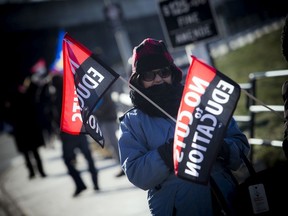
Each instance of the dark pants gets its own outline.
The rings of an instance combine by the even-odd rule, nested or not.
[[[76,156],[77,150],[80,150],[84,156],[87,162],[91,176],[94,186],[94,187],[98,187],[97,169],[96,169],[89,145],[86,135],[72,135],[64,133],[61,133],[63,156],[64,162],[67,168],[70,175],[73,179],[76,186],[76,188],[82,188],[86,187],[85,184],[82,179],[79,171],[75,168]]]
[[[23,152],[23,153],[25,160],[26,165],[29,171],[30,178],[31,176],[32,178],[35,174],[34,167],[30,157],[33,155],[34,158],[36,162],[37,167],[39,172],[42,177],[45,177],[46,175],[43,169],[42,161],[39,154],[37,149],[33,149],[33,150]]]

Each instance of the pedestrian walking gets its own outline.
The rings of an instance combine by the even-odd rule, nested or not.
[[[87,138],[85,134],[76,135],[72,135],[64,132],[60,132],[60,136],[62,144],[62,149],[63,159],[66,166],[68,170],[69,175],[71,176],[74,182],[75,186],[75,192],[73,193],[73,197],[77,197],[81,192],[87,189],[86,185],[83,180],[81,176],[81,172],[76,168],[77,162],[77,152],[80,151],[83,155],[88,165],[88,169],[90,173],[94,188],[94,190],[98,191],[99,190],[98,181],[98,171],[95,166],[93,157],[91,152],[92,152]]]
[[[41,156],[39,152],[39,148],[45,146],[45,141],[38,117],[38,109],[35,95],[38,87],[35,83],[31,82],[30,78],[25,78],[23,85],[19,86],[15,93],[11,98],[6,98],[5,105],[7,116],[5,116],[6,120],[12,127],[11,135],[13,135],[17,149],[22,155],[23,155],[28,172],[29,180],[35,177],[37,173],[42,177],[46,177]]]
[[[85,134],[75,135],[70,134],[60,131],[60,124],[62,105],[63,78],[63,76],[59,74],[51,75],[52,76],[51,80],[49,84],[53,90],[51,93],[51,106],[53,110],[54,119],[55,123],[55,133],[58,134],[62,143],[62,156],[65,164],[67,168],[68,172],[72,179],[75,185],[75,190],[72,197],[77,197],[82,192],[88,188],[82,179],[80,171],[76,168],[77,162],[77,156],[78,152],[82,153],[87,163],[95,191],[99,191],[98,178],[98,173],[92,153],[91,147],[87,137]]]

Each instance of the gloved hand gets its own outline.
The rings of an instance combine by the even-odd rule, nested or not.
[[[174,170],[173,153],[173,144],[174,140],[172,137],[168,142],[158,147],[158,149],[157,149],[162,159],[170,170]]]
[[[221,147],[219,151],[218,156],[219,157],[225,161],[227,163],[229,162],[230,152],[230,150],[228,144],[223,140]]]

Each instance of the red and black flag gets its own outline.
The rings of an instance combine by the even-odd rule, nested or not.
[[[97,121],[96,117],[93,113],[97,103],[109,88],[117,79],[119,75],[106,65],[96,56],[89,50],[66,33],[63,39],[63,64],[64,68],[63,93],[61,123],[61,130],[68,133],[73,134],[87,133],[104,148],[104,138]]]
[[[174,165],[175,173],[178,177],[201,184],[207,184],[209,180],[212,165],[216,158],[224,137],[225,132],[239,99],[241,90],[238,84],[214,68],[198,60],[196,57],[192,56],[192,62],[189,68],[182,97],[180,106],[178,112],[174,140]]]

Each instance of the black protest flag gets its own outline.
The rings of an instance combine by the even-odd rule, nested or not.
[[[207,184],[209,180],[211,168],[216,158],[224,137],[225,132],[239,99],[241,91],[240,86],[235,82],[214,68],[197,59],[196,57],[192,56],[192,62],[189,68],[182,97],[180,106],[178,112],[174,140],[174,167],[175,173],[178,177],[201,184]]]
[[[106,65],[87,48],[66,33],[63,39],[63,61],[64,69],[63,92],[61,123],[61,130],[71,134],[87,133],[98,143],[104,148],[104,138],[101,130],[98,124],[96,117],[93,112],[97,103],[114,82],[118,79],[119,75]]]

